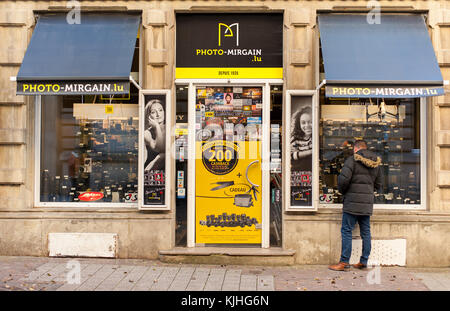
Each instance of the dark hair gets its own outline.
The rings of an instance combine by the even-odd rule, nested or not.
[[[355,147],[359,149],[367,149],[367,145],[366,141],[362,140],[356,140],[354,146]]]
[[[291,141],[299,138],[303,139],[305,135],[300,126],[300,119],[303,114],[307,113],[311,115],[312,115],[312,110],[310,106],[306,106],[301,109],[293,114],[292,118],[293,128],[292,126],[291,137]]]

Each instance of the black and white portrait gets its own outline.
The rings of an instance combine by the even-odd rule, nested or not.
[[[291,109],[292,114],[291,121],[290,149],[291,153],[291,170],[296,170],[311,171],[312,167],[312,136],[313,132],[312,119],[312,110],[310,98],[308,97],[292,96]]]
[[[165,122],[166,118],[165,111],[165,101],[163,96],[146,95],[145,98],[145,127],[144,131],[145,153],[146,154],[144,168],[145,171],[152,170],[163,170],[165,166],[165,149],[166,131]]]
[[[311,97],[305,96],[291,96],[291,115],[290,126],[291,130],[290,137],[290,150],[291,180],[291,206],[311,206],[312,202],[312,163],[313,159],[312,155],[313,151],[313,118]]]
[[[166,99],[165,95],[144,95],[144,129],[143,133],[144,139],[144,189],[144,205],[161,205],[165,202],[166,154],[166,122],[167,118],[166,109]]]

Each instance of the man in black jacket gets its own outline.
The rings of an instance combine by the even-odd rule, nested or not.
[[[338,264],[329,266],[330,270],[343,271],[350,267],[349,263],[352,247],[352,231],[357,221],[360,228],[360,233],[362,240],[362,255],[358,264],[352,266],[361,269],[367,267],[368,258],[370,254],[371,248],[370,217],[373,211],[374,195],[374,190],[377,189],[380,193],[382,189],[382,179],[381,158],[369,150],[367,150],[367,143],[363,140],[359,140],[355,142],[353,156],[347,158],[338,178],[338,191],[344,195],[342,225],[341,230],[342,246],[340,262]]]

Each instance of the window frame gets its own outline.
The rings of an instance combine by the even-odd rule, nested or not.
[[[420,204],[373,204],[374,211],[381,210],[408,211],[422,211],[427,210],[427,203],[428,199],[427,192],[428,187],[427,180],[427,140],[426,142],[427,134],[427,127],[428,111],[427,107],[428,101],[426,97],[421,97],[419,100],[420,126],[420,172],[421,176],[420,179]],[[325,209],[334,210],[343,208],[343,203],[335,203],[327,204],[319,202],[319,209]],[[320,151],[319,149],[313,161],[315,166],[319,167],[319,155]],[[318,108],[319,109],[318,116],[320,122],[321,110],[321,104],[319,99]],[[317,184],[317,193],[319,193],[319,187]]]
[[[284,163],[282,164],[284,177],[284,189],[282,192],[284,196],[284,209],[286,212],[299,211],[317,211],[320,206],[319,197],[319,167],[318,163],[320,149],[319,148],[319,131],[320,127],[319,122],[320,118],[319,111],[319,101],[320,99],[318,91],[314,90],[286,90],[285,96],[286,100],[284,108],[283,132],[284,138],[283,142],[284,146]],[[311,195],[312,199],[312,206],[292,206],[291,203],[291,151],[290,144],[291,122],[291,100],[293,96],[311,97],[312,109],[313,131],[312,139],[313,143],[312,154],[312,191]]]

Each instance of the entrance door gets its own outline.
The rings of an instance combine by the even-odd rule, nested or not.
[[[202,87],[198,86],[195,93],[196,101],[196,121],[195,142],[196,146],[195,171],[195,244],[256,244],[261,245],[262,239],[262,160],[261,156],[262,144],[262,127],[263,87],[228,86],[226,87],[208,86]]]

